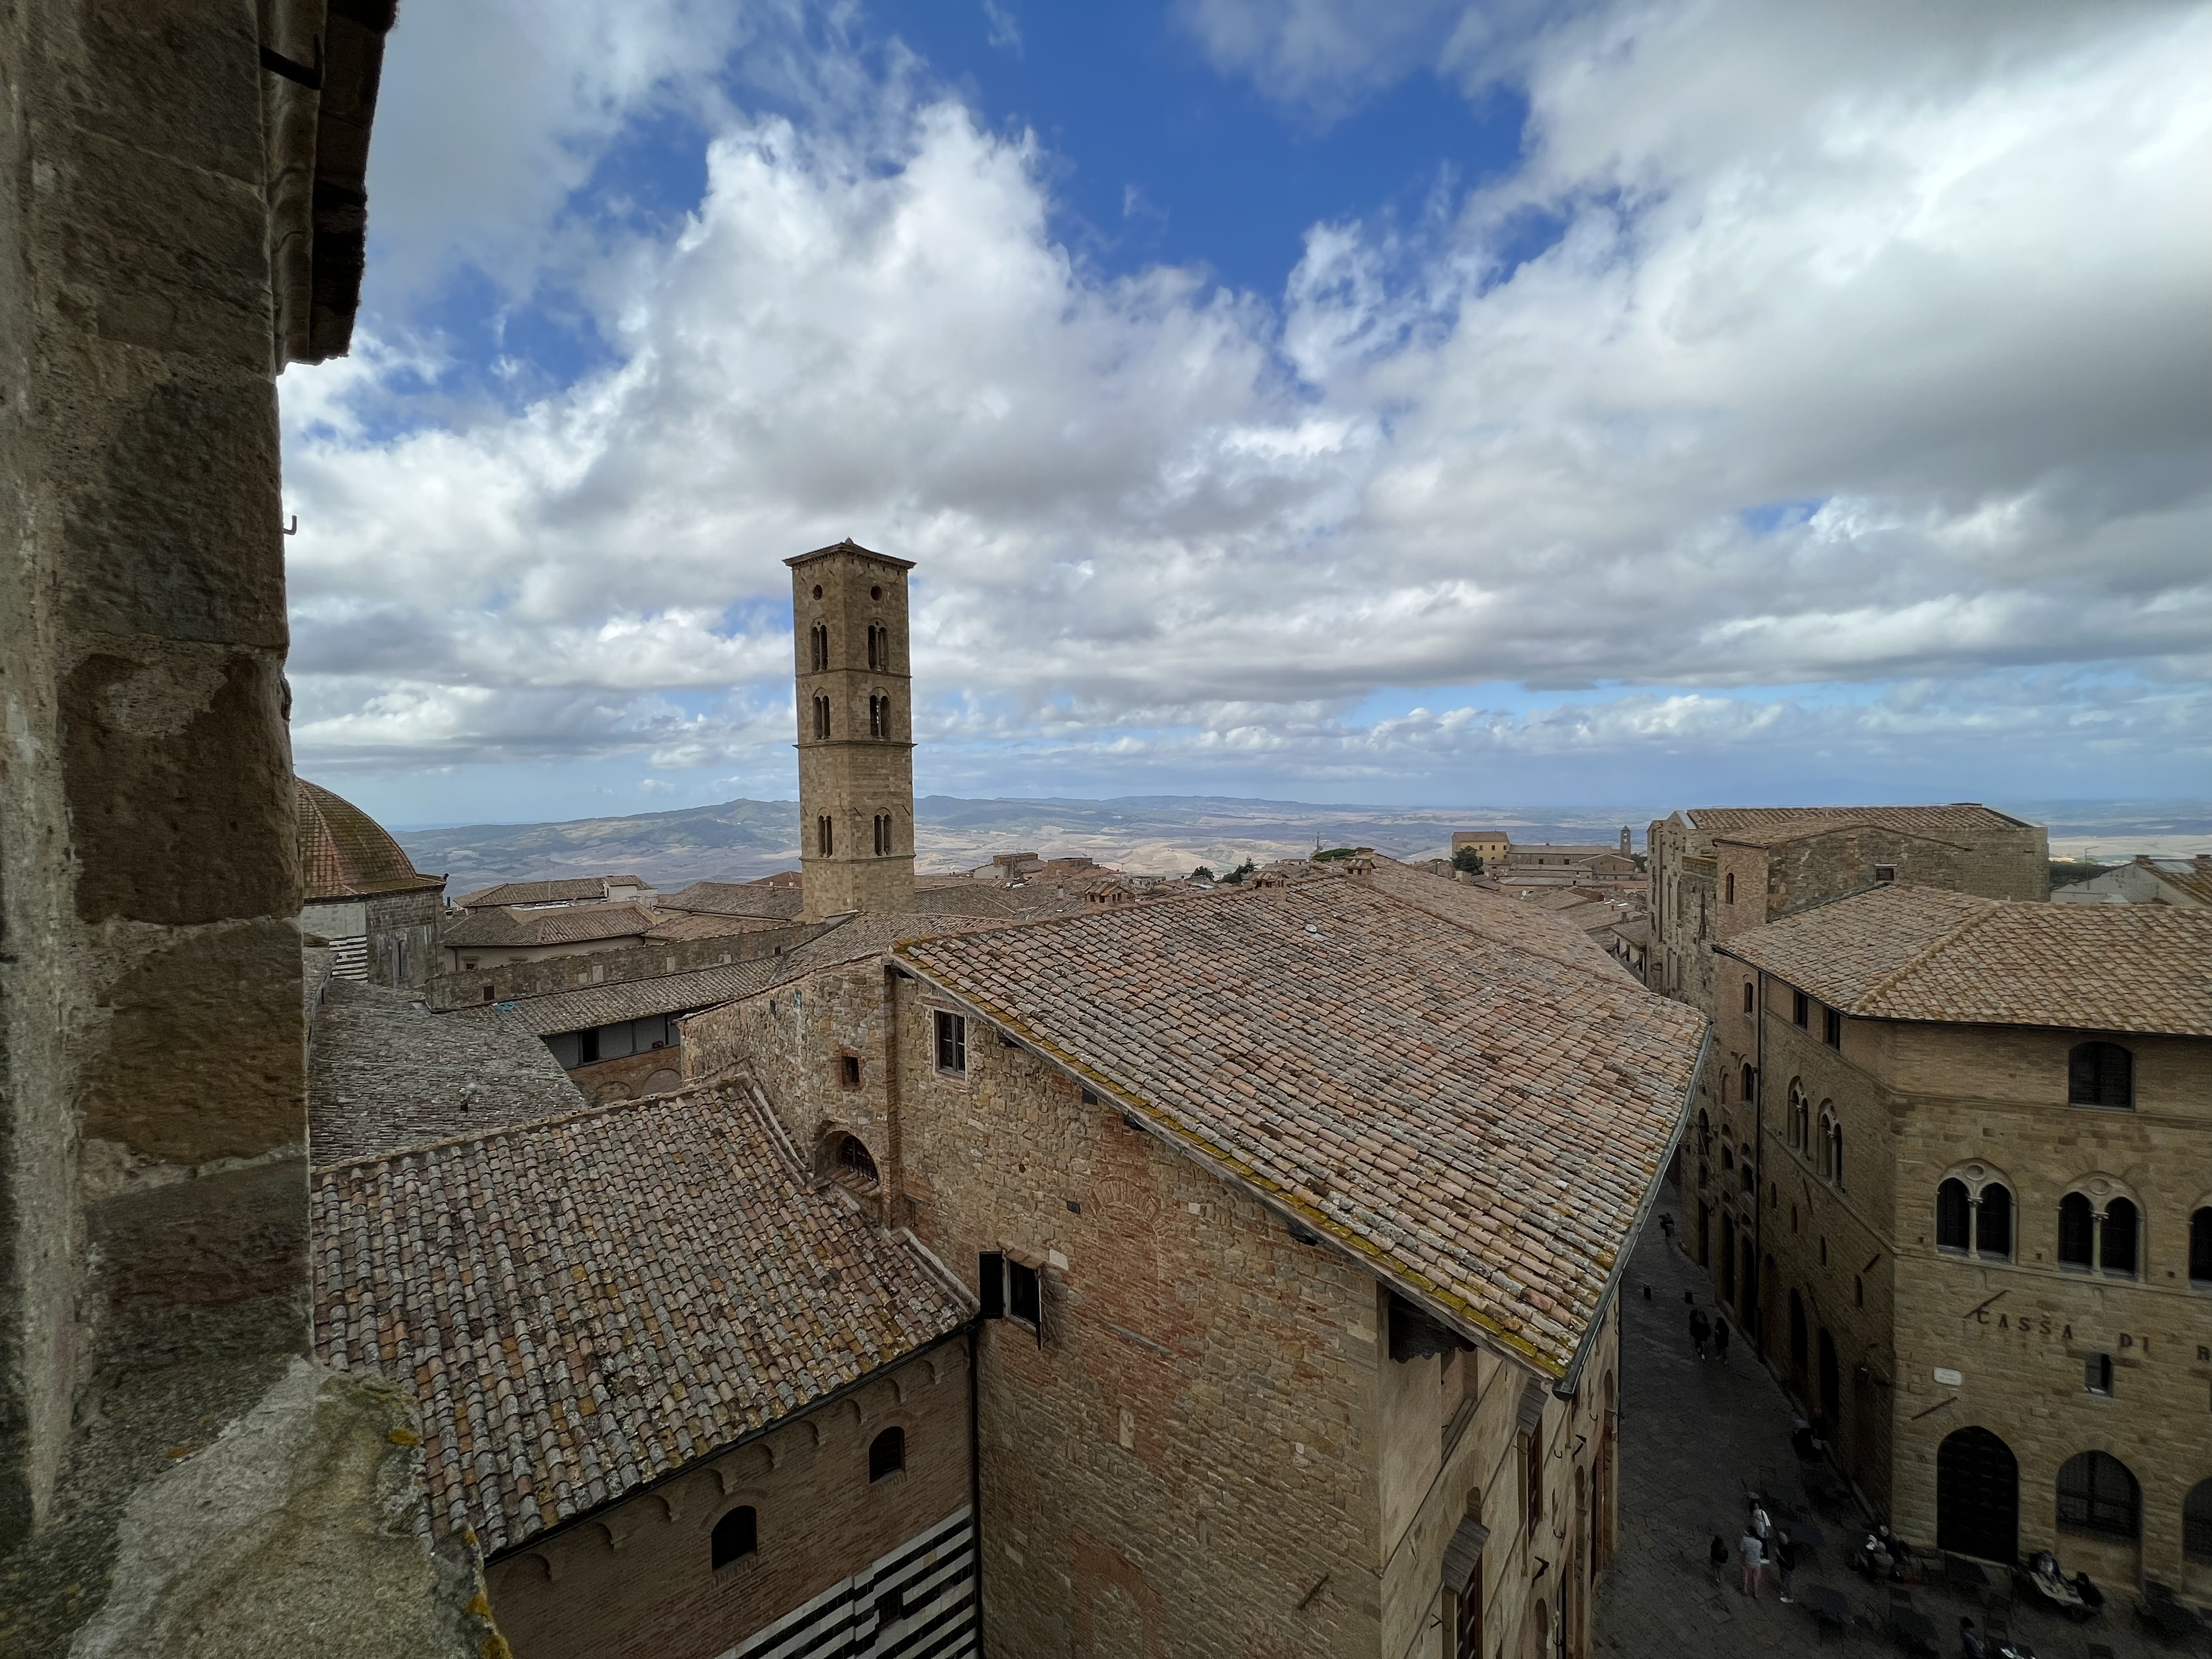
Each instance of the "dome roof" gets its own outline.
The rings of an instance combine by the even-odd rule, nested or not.
[[[311,902],[443,886],[443,878],[414,871],[410,860],[392,836],[364,811],[327,789],[295,777],[297,835],[306,900]]]

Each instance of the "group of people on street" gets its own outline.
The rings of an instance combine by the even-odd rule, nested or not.
[[[1690,1306],[1689,1324],[1693,1350],[1698,1358],[1704,1361],[1708,1356],[1708,1351],[1723,1364],[1727,1364],[1730,1332],[1725,1316],[1717,1315],[1710,1319],[1702,1309],[1697,1306],[1694,1291],[1685,1291],[1684,1300]]]
[[[1744,1528],[1735,1547],[1741,1571],[1743,1593],[1756,1600],[1759,1584],[1770,1568],[1776,1575],[1781,1601],[1790,1603],[1793,1577],[1798,1560],[1798,1551],[1785,1529],[1776,1527],[1760,1498],[1755,1493],[1749,1498]],[[1728,1558],[1727,1547],[1720,1537],[1712,1539],[1711,1557],[1717,1570],[1725,1566]]]

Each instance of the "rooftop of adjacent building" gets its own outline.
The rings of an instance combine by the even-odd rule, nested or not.
[[[615,874],[504,883],[465,894],[452,902],[459,909],[568,904],[612,899],[654,900],[653,890],[641,878],[635,875]]]
[[[1871,1018],[2212,1036],[2212,911],[2153,905],[2081,905],[1995,900],[1901,883],[1876,886],[1737,935],[1720,949],[1850,1015]]]
[[[438,944],[446,948],[526,948],[622,939],[643,939],[661,921],[653,909],[640,902],[603,900],[561,904],[543,908],[472,908],[440,933]]]
[[[2124,889],[2133,886],[2145,876],[2153,879],[2155,890],[2165,890],[2170,902],[2212,906],[2212,854],[2199,854],[2186,858],[2139,854],[2129,862],[2112,866],[2097,877],[2053,890],[2053,901],[2063,902],[2129,902]]]
[[[1866,825],[1941,839],[2033,830],[2036,826],[1975,802],[1893,806],[1708,807],[1691,809],[1680,815],[1696,829],[1717,838],[1757,845],[1775,845],[1855,825]]]
[[[337,902],[388,893],[443,889],[445,878],[417,872],[396,840],[365,811],[326,788],[301,779],[295,779],[296,836],[306,902]]]
[[[1695,1012],[1648,992],[1583,933],[1528,906],[1378,859],[1370,874],[1291,874],[1267,885],[896,945],[895,959],[1115,1102],[1177,1146],[1350,1253],[1401,1291],[1556,1379],[1567,1374],[1600,1316],[1614,1268],[1675,1136],[1698,1061],[1705,1023]]]
[[[422,1402],[432,1517],[441,1533],[474,1528],[486,1553],[498,1553],[757,1431],[963,1328],[972,1308],[909,1239],[883,1231],[835,1188],[818,1188],[756,1091],[740,1080],[571,1115],[317,1170],[313,1182],[316,1350],[334,1368],[377,1372],[410,1387]]]
[[[329,1165],[579,1110],[585,1102],[543,1041],[517,1016],[493,1009],[466,1023],[441,1018],[407,992],[330,977],[328,950],[304,952],[309,1018],[309,1154],[313,1164]]]

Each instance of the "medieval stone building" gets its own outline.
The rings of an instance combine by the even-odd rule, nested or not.
[[[2163,1583],[2212,1593],[2212,911],[2002,902],[1898,883],[1733,934],[1717,953],[1716,1042],[1767,1082],[1702,1108],[1686,1162],[1695,1249],[1807,1409],[1821,1413],[1842,1466],[1909,1540],[2008,1564],[2038,1548],[2108,1584]]]
[[[436,969],[438,930],[443,916],[443,878],[418,872],[391,835],[364,811],[325,788],[297,779],[297,835],[305,899],[299,921],[302,933],[326,940],[334,952],[332,971],[338,978],[364,980],[380,985],[420,989]]]
[[[1947,805],[1837,808],[1705,808],[1680,811],[1649,827],[1648,842],[1653,922],[1649,972],[1651,985],[1714,1016],[1714,945],[1735,933],[1881,883],[1903,880],[2000,899],[2040,900],[2049,894],[2048,842],[2045,830],[1975,803]]]

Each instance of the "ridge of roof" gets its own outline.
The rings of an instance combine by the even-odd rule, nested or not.
[[[2000,900],[1980,900],[1983,908],[1913,953],[1892,971],[1877,978],[1856,1000],[1860,1006],[1869,1004],[1886,991],[1900,983],[1906,975],[1936,954],[1948,950],[2002,909]],[[1950,890],[1926,890],[1915,884],[1900,884],[1908,891]],[[1972,899],[1975,896],[1953,895],[1961,899]]]

